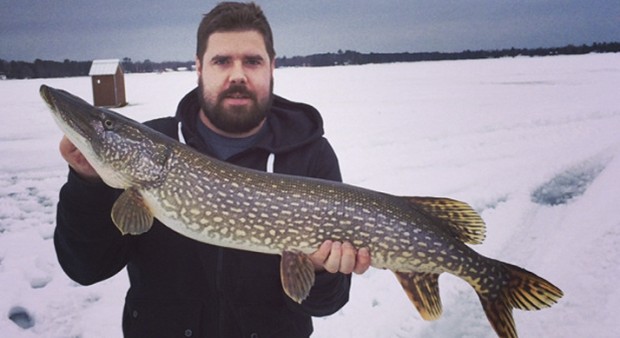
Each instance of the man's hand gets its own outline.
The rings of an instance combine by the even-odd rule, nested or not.
[[[101,180],[100,177],[83,155],[67,137],[63,136],[62,140],[60,142],[59,149],[62,156],[69,165],[79,176],[88,181],[96,182]]]
[[[363,248],[356,250],[352,244],[348,242],[343,243],[336,241],[327,240],[322,244],[318,250],[309,256],[315,267],[315,271],[321,271],[325,270],[331,273],[342,272],[340,273],[349,274],[353,272],[357,274],[362,274],[369,268],[371,261],[369,250],[367,248]]]

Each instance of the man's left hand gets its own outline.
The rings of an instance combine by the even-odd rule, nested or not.
[[[342,272],[340,273],[349,274],[353,272],[360,275],[369,269],[371,261],[370,253],[367,248],[361,248],[358,250],[349,242],[342,242],[327,240],[322,244],[318,250],[309,256],[315,267],[315,271],[320,271],[325,270],[331,273]]]

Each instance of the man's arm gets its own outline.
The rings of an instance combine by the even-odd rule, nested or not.
[[[110,214],[111,207],[118,195],[118,191],[105,185],[83,156],[67,139],[63,138],[60,145],[61,155],[69,162],[70,170],[67,181],[60,191],[57,213],[57,223],[54,235],[54,242],[57,255],[60,264],[67,275],[80,284],[88,285],[107,279],[123,269],[128,260],[129,252],[129,238],[123,237],[113,224]]]

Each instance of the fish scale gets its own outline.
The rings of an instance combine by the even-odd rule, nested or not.
[[[482,256],[470,248],[469,244],[480,244],[485,238],[485,223],[467,203],[447,198],[427,197],[400,197],[341,183],[309,178],[267,173],[243,168],[213,159],[135,121],[109,110],[97,108],[66,92],[42,85],[40,92],[60,128],[88,160],[107,185],[125,190],[114,203],[111,212],[112,220],[123,234],[138,235],[149,230],[155,218],[178,233],[205,243],[261,253],[281,255],[280,271],[283,290],[289,297],[300,303],[307,297],[314,282],[314,266],[309,257],[326,240],[350,242],[358,248],[365,247],[370,250],[373,267],[392,270],[408,297],[425,320],[438,319],[442,312],[438,286],[438,276],[445,272],[461,277],[476,290],[487,317],[499,337],[518,337],[511,309],[536,310],[554,305],[562,296],[562,291],[546,280],[517,266]]]

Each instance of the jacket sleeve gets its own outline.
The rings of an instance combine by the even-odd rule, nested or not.
[[[348,302],[351,283],[351,274],[347,275],[340,273],[318,272],[315,281],[309,295],[300,305],[289,299],[291,306],[301,307],[301,310],[309,315],[317,317],[330,315],[336,312]],[[333,149],[327,140],[322,138],[319,143],[313,157],[310,174],[309,176],[324,179],[341,182],[342,179],[337,157]]]
[[[110,214],[111,208],[119,192],[107,186],[103,183],[93,183],[82,180],[74,171],[70,169],[67,182],[61,189],[57,209],[57,223],[54,235],[54,243],[56,252],[60,265],[68,276],[75,281],[83,285],[90,285],[106,279],[114,275],[124,268],[128,260],[129,254],[129,236],[123,237],[112,222]]]

